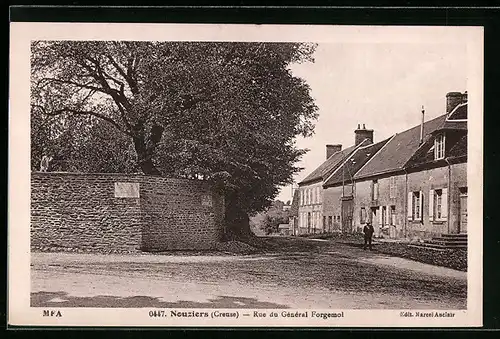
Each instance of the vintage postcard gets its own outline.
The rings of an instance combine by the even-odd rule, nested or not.
[[[482,327],[483,27],[450,27],[176,24],[38,23],[12,22],[10,45],[8,288],[8,324],[22,326],[339,327]]]

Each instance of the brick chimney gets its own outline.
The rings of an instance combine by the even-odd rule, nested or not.
[[[364,123],[361,129],[360,124],[358,124],[358,126],[356,130],[355,131],[355,146],[359,145],[363,140],[368,139],[368,144],[372,144],[373,142],[373,135],[374,131],[372,130],[366,129],[365,125]]]
[[[467,102],[467,92],[463,93],[463,94],[459,92],[448,92],[446,96],[446,113],[448,114],[452,112],[455,107],[464,102]]]
[[[332,155],[337,152],[341,151],[342,149],[342,145],[340,144],[330,144],[326,145],[326,159],[327,159]]]

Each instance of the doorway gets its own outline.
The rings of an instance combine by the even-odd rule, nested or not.
[[[345,197],[347,198],[342,198],[341,208],[342,226],[342,232],[345,233],[352,233],[353,215],[354,204],[353,199],[352,197]]]

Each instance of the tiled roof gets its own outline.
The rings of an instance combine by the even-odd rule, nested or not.
[[[358,179],[375,175],[385,173],[401,170],[406,163],[420,146],[420,124],[410,129],[395,135],[375,156],[368,161],[364,167],[359,170],[353,178]],[[442,126],[446,118],[446,114],[437,117],[424,123],[424,141],[430,137],[430,133]]]
[[[438,131],[445,130],[467,130],[467,121],[460,121],[446,120],[442,125],[442,126],[435,131],[434,132],[434,133]]]
[[[450,150],[448,156],[451,158],[456,158],[460,157],[467,156],[467,134],[465,134]]]
[[[334,186],[340,184],[344,181],[346,182],[350,182],[353,175],[371,158],[391,139],[389,138],[377,143],[366,146],[361,147],[351,154],[351,155],[342,165],[337,168],[336,172],[333,173],[324,184],[325,187],[330,186]]]
[[[367,140],[366,139],[357,146],[352,146],[340,151],[333,154],[324,162],[304,179],[298,184],[305,184],[325,179],[350,155],[356,148],[366,144]]]
[[[467,121],[459,122],[453,122],[445,121],[441,127],[434,131],[434,134],[442,131],[446,131],[446,149],[445,158],[459,158],[467,156]],[[408,161],[405,167],[409,169],[418,168],[423,165],[438,165],[442,166],[446,164],[445,160],[442,159],[438,160],[435,159],[434,150],[434,136],[427,140],[414,154]],[[456,128],[452,128],[454,124]]]
[[[468,103],[463,103],[459,105],[450,113],[448,118],[446,119],[449,120],[466,120],[468,115]]]

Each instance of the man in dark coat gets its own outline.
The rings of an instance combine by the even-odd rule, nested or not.
[[[372,250],[372,238],[374,231],[374,229],[370,222],[367,222],[363,229],[364,237],[364,244],[363,249],[367,249],[366,248],[368,244],[370,250]]]

